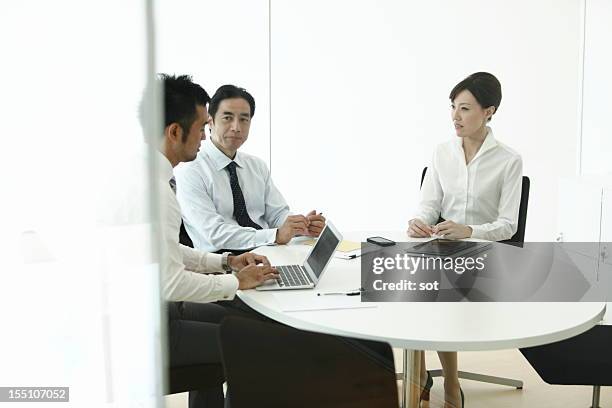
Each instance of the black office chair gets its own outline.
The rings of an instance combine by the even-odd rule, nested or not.
[[[530,180],[528,176],[523,176],[522,181],[521,196],[519,210],[519,214],[517,231],[515,233],[511,238],[500,242],[517,246],[521,246],[524,242],[527,215],[530,189]],[[427,171],[427,167],[424,167],[421,177],[421,188]],[[444,219],[440,217],[438,222],[442,222]]]
[[[169,369],[168,380],[168,388],[166,394],[172,394],[198,390],[202,390],[221,385],[225,382],[224,371],[222,365],[218,364],[203,364],[190,366],[174,367]]]
[[[184,245],[191,248],[194,248],[193,242],[187,232],[183,221],[181,221],[181,224],[179,234],[179,242]]]
[[[424,181],[425,176],[427,172],[428,167],[426,167],[428,166],[424,167],[422,171],[421,178],[420,186],[422,189],[422,185]]]
[[[422,171],[421,178],[420,187],[422,190],[422,186],[424,181],[425,176],[427,172],[428,167],[424,167]],[[438,224],[444,221],[445,221],[440,215],[437,222],[437,224]]]
[[[168,368],[168,383],[164,393],[168,394],[186,392],[207,390],[213,388],[219,389],[225,381],[224,371],[221,363],[207,363],[205,364],[182,365],[180,366],[176,365]],[[169,315],[177,312],[182,306],[182,302],[168,302],[167,307]],[[169,328],[167,333],[170,337],[172,329]],[[195,395],[190,394],[190,399]]]
[[[516,233],[508,240],[500,241],[501,242],[517,246],[521,246],[524,242],[527,214],[529,197],[530,187],[530,179],[526,176],[522,176],[522,182],[521,197],[520,201],[519,212],[518,225]]]
[[[520,349],[522,354],[545,382],[549,384],[566,385],[588,385],[593,386],[592,403],[592,408],[599,408],[601,386],[612,386],[612,354],[609,347],[612,343],[612,326],[604,325],[598,325],[580,335],[558,342],[535,347]]]
[[[229,399],[232,408],[261,407],[310,407],[345,407],[360,408],[381,407],[398,408],[398,396],[394,370],[382,361],[376,354],[352,340],[294,329],[286,326],[237,317],[227,317],[221,325],[220,333],[223,361],[228,385]],[[389,356],[392,350],[386,344],[376,343],[386,348]]]

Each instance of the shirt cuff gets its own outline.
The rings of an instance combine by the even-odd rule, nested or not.
[[[215,275],[217,285],[215,285],[218,291],[218,295],[217,297],[221,300],[231,300],[234,298],[239,286],[239,282],[237,278],[232,274],[227,274],[223,275]]]
[[[223,272],[222,263],[222,254],[214,254],[210,253],[206,255],[205,267],[203,264],[205,262],[201,262],[199,271],[216,271]]]
[[[486,236],[486,231],[481,227],[477,225],[466,225],[472,229],[472,234],[470,238],[481,239],[487,239]]]
[[[263,229],[255,231],[255,240],[256,246],[264,245],[269,244],[274,244],[276,240],[277,227],[272,229]]]

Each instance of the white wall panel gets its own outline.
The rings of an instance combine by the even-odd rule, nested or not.
[[[419,2],[403,2],[390,0],[336,1],[309,0],[305,1],[272,1],[271,16],[272,167],[275,180],[295,210],[304,212],[314,207],[324,212],[343,229],[403,229],[419,196],[420,170],[428,163],[435,145],[454,136],[449,114],[448,92],[462,78],[475,71],[490,71],[500,78],[504,94],[501,106],[492,123],[497,138],[522,154],[525,174],[532,180],[527,236],[530,240],[551,240],[556,232],[557,178],[575,174],[578,119],[580,21],[579,0],[494,2],[484,0]]]
[[[268,0],[183,0],[179,1],[165,0],[155,0],[156,12],[157,68],[159,72],[193,75],[195,81],[203,86],[211,96],[219,86],[230,83],[245,88],[254,96],[256,103],[256,111],[248,140],[243,147],[244,151],[258,156],[269,163],[269,63],[268,44],[269,40],[268,7]]]
[[[610,100],[612,96],[612,48],[610,44],[612,40],[612,2],[608,0],[586,0],[585,34],[584,73],[581,170],[583,174],[595,174],[612,173],[612,126],[610,125],[612,116],[612,104]]]

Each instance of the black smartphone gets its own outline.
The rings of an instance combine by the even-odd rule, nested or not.
[[[367,242],[381,246],[385,247],[387,246],[391,246],[396,244],[396,242],[379,236],[374,236],[376,237],[368,237],[366,240]]]

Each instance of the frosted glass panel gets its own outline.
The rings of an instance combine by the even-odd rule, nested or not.
[[[93,2],[59,0],[54,2],[23,0],[3,3],[0,19],[0,52],[2,56],[0,123],[3,130],[3,158],[0,162],[3,184],[0,241],[2,256],[0,299],[2,334],[0,338],[0,384],[4,386],[70,386],[70,406],[160,406],[161,389],[159,277],[153,238],[148,151],[138,119],[138,105],[147,77],[146,70],[145,1],[112,0]]]

